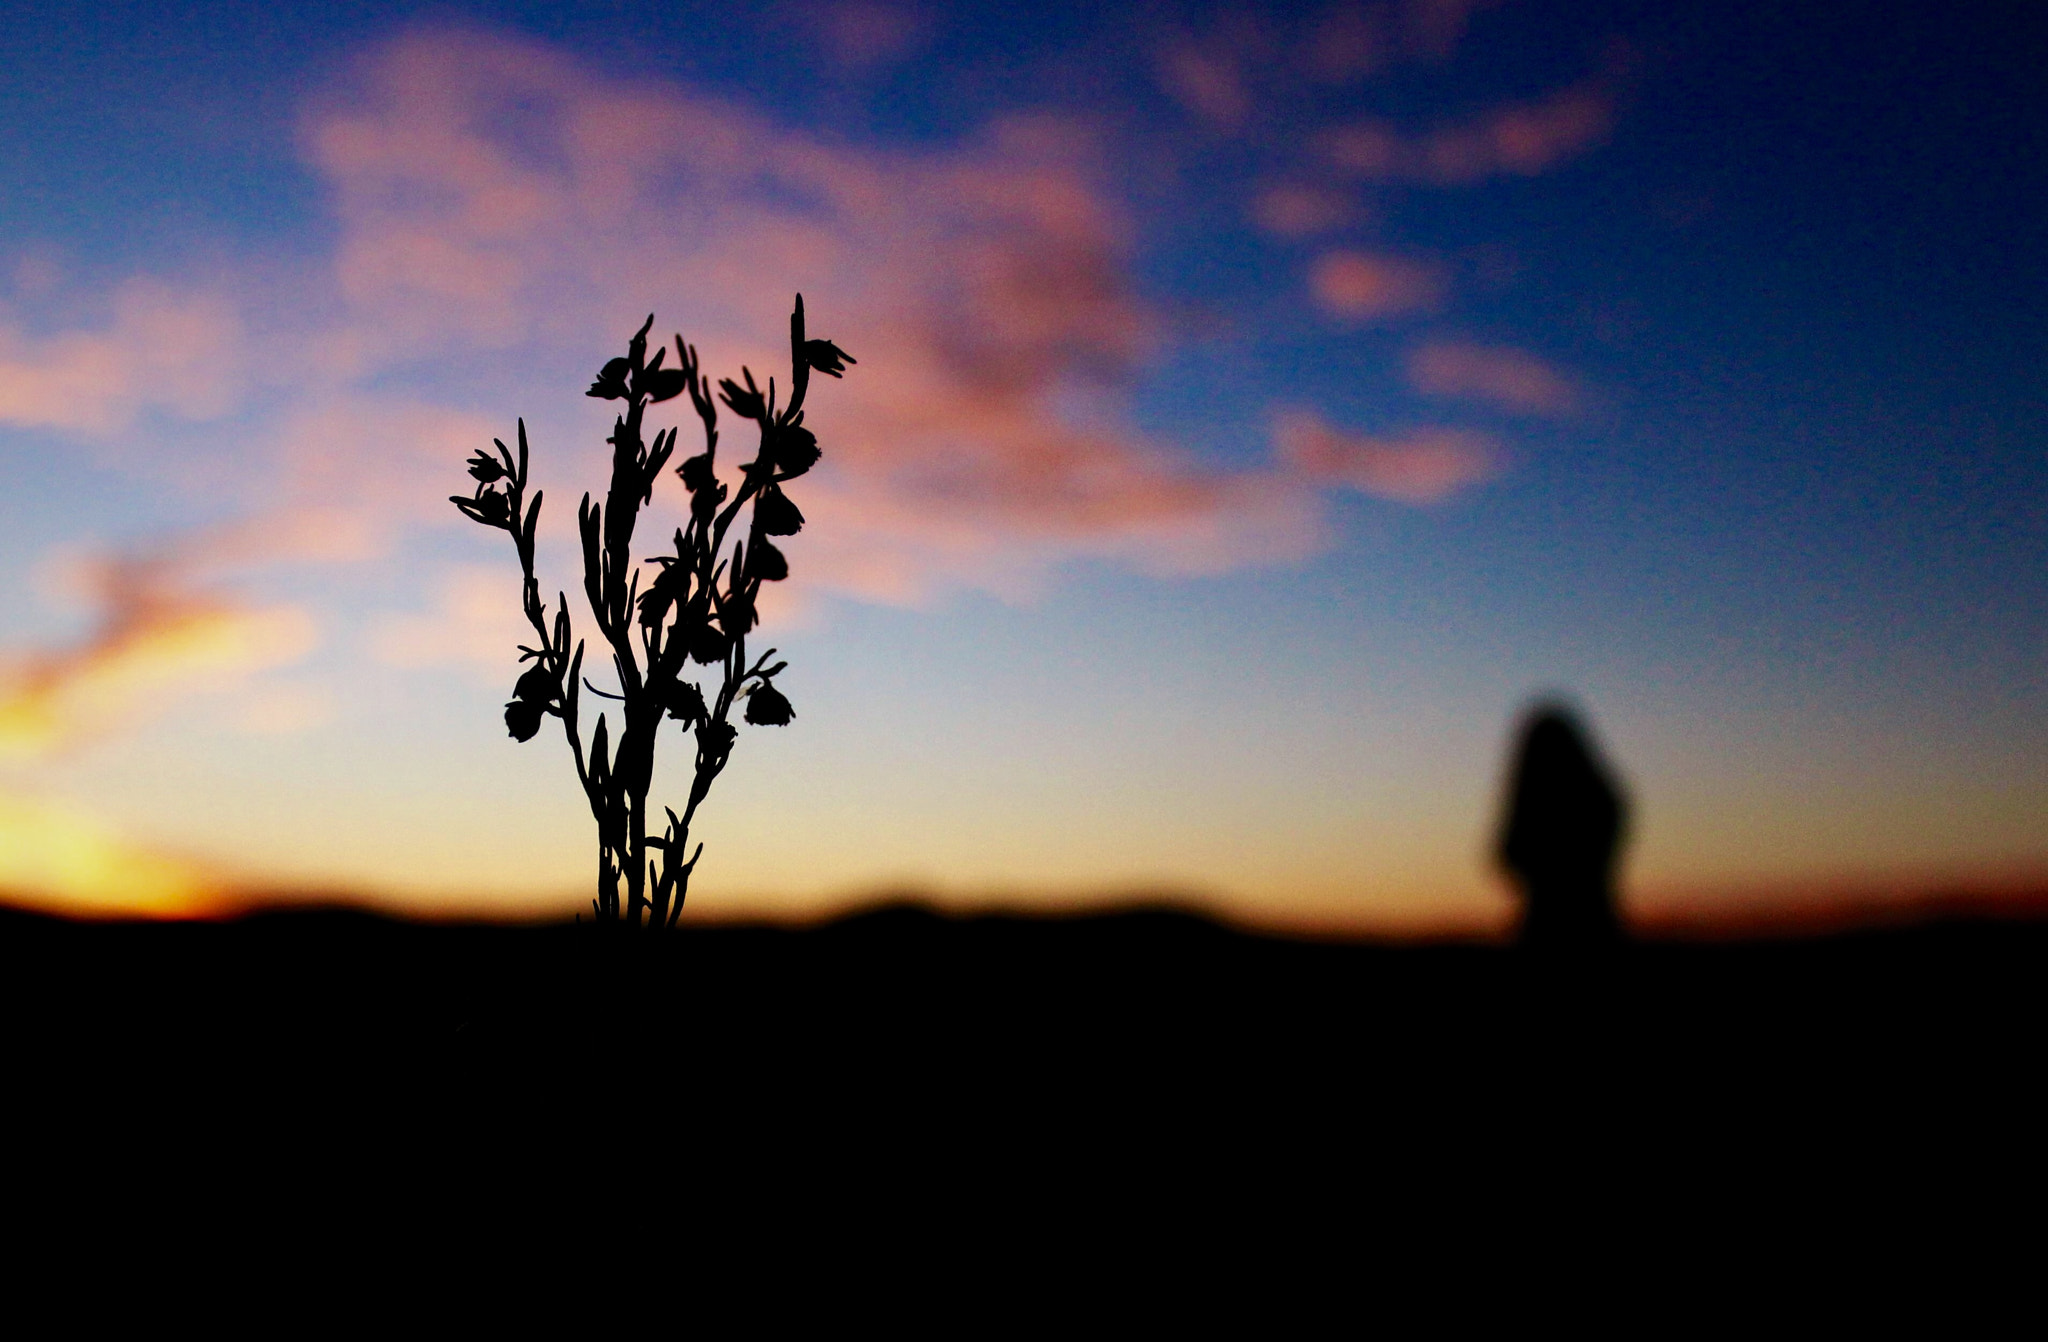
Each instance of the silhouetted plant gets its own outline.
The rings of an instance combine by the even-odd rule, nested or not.
[[[736,494],[717,477],[718,410],[694,349],[677,336],[678,367],[664,368],[665,346],[646,356],[653,315],[630,340],[627,354],[604,364],[587,395],[627,403],[614,425],[611,481],[602,507],[585,494],[579,509],[585,596],[618,678],[619,693],[600,691],[581,676],[585,644],[574,642],[565,592],[550,626],[535,574],[535,534],[543,494],[526,504],[528,442],[520,419],[517,457],[498,439],[496,457],[480,452],[468,462],[476,492],[450,498],[466,517],[512,534],[524,574],[523,604],[540,646],[519,648],[524,670],[504,711],[508,732],[519,742],[533,739],[548,714],[560,717],[599,832],[598,884],[593,906],[599,920],[660,929],[676,923],[703,845],[683,859],[696,811],[729,759],[738,734],[729,716],[742,699],[748,724],[786,726],[795,713],[773,680],[787,667],[770,649],[749,663],[746,645],[763,583],[787,578],[788,561],[772,539],[797,534],[805,520],[783,486],[809,471],[821,457],[816,437],[802,422],[811,372],[838,378],[854,359],[829,341],[807,338],[800,294],[792,312],[789,402],[779,407],[773,378],[764,392],[744,367],[742,383],[721,379],[717,399],[760,430],[755,458],[742,465]],[[641,437],[646,409],[687,393],[703,426],[705,451],[682,462],[676,471],[689,495],[689,522],[674,533],[675,552],[636,562],[630,553],[636,522],[676,445],[677,429],[659,432],[650,446]],[[659,730],[667,719],[693,735],[696,747],[694,779],[682,815],[665,806],[662,832],[650,835],[648,797]],[[600,713],[586,749],[577,720],[582,688],[621,704],[617,743]],[[684,676],[692,665],[718,669],[715,694]],[[749,507],[748,527],[723,559],[728,532]],[[659,568],[642,591],[641,564]]]

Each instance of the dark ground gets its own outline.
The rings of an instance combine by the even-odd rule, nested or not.
[[[1172,912],[1047,921],[966,919],[893,908],[807,931],[695,929],[648,946],[583,927],[412,926],[352,913],[277,913],[217,924],[79,924],[1,913],[0,1206],[45,1256],[12,1274],[18,1291],[88,1277],[59,1293],[74,1318],[130,1307],[155,1317],[278,1293],[292,1326],[367,1309],[389,1325],[379,1291],[445,1291],[457,1328],[488,1302],[531,1326],[553,1290],[570,1294],[580,1336],[598,1311],[653,1301],[668,1333],[711,1309],[737,1309],[735,1334],[810,1315],[945,1318],[947,1334],[985,1335],[1016,1319],[1125,1320],[1148,1336],[1162,1314],[1247,1337],[1367,1330],[1409,1311],[1434,1334],[1470,1318],[1616,1319],[1653,1336],[1705,1318],[1842,1320],[1929,1298],[1945,1329],[2005,1298],[2035,1310],[2048,925],[1973,923],[1740,946],[1636,945],[1594,960],[1467,946],[1389,948],[1258,939]],[[136,1265],[185,1262],[165,1290],[137,1286]]]
[[[1373,1243],[1452,1270],[1477,1254],[1557,1256],[1599,1276],[1588,1245],[1711,1294],[1732,1280],[1812,1282],[1817,1253],[1965,1243],[1980,1273],[2019,1273],[2043,1196],[2043,1040],[2048,1021],[2048,924],[1971,922],[1748,945],[1633,944],[1600,957],[1538,956],[1495,947],[1314,944],[1247,936],[1171,911],[1059,920],[951,919],[898,907],[801,932],[718,927],[637,943],[590,927],[412,926],[349,912],[274,913],[224,923],[86,924],[0,913],[1,1092],[9,1134],[0,1197],[35,1182],[76,1244],[93,1244],[149,1206],[155,1244],[178,1241],[187,1216],[229,1204],[254,1242],[328,1207],[427,1257],[460,1249],[455,1225],[586,1245],[598,1226],[636,1225],[654,1244],[684,1233],[760,1264],[788,1262],[792,1244],[882,1256],[899,1276],[1026,1242],[1047,1279],[1120,1273],[1150,1245],[1227,1273],[1258,1252],[1322,1290],[1398,1277]]]
[[[1516,1094],[1570,1072],[1665,1100],[1848,1092],[1905,1103],[1934,1088],[2028,1105],[2048,1034],[2048,924],[1964,922],[1778,942],[1729,945],[1637,944],[1602,956],[1533,955],[1495,947],[1322,944],[1243,935],[1179,912],[1141,912],[1071,919],[951,918],[894,907],[807,930],[697,927],[660,940],[620,938],[590,926],[508,927],[403,924],[353,912],[276,912],[223,923],[78,923],[0,912],[0,986],[8,1052],[19,1062],[79,1057],[260,1067],[429,1065],[438,1075],[520,1073],[610,1065],[671,1083],[745,1080],[750,1087],[950,1090],[991,1085],[1122,1096],[1254,1087],[1287,1104],[1414,1103],[1419,1090],[1490,1094],[1510,1111]]]

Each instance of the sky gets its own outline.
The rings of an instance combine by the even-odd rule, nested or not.
[[[1513,723],[1544,695],[1577,705],[1633,802],[1623,895],[1635,918],[1669,922],[1850,889],[1878,899],[1955,883],[2015,888],[2048,880],[2048,250],[2048,19],[2030,7],[1390,1],[1312,6],[783,4],[16,6],[0,41],[0,891],[73,913],[210,914],[265,892],[433,916],[559,918],[587,905],[595,835],[561,740],[510,741],[501,719],[521,641],[516,557],[450,507],[467,456],[525,419],[533,440],[544,586],[577,586],[570,501],[603,483],[611,408],[581,393],[645,317],[699,345],[712,373],[782,374],[790,298],[860,363],[810,399],[825,461],[793,491],[809,519],[765,615],[796,721],[748,730],[703,811],[692,918],[810,918],[906,890],[954,908],[1068,909],[1168,897],[1248,925],[1398,935],[1498,931],[1513,909],[1490,855]],[[681,734],[664,744],[657,798],[687,791]],[[655,489],[651,535],[687,506],[673,478]]]

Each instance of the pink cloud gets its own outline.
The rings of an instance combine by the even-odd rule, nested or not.
[[[1294,63],[1325,82],[1344,82],[1371,75],[1401,58],[1433,63],[1451,59],[1464,39],[1477,12],[1498,7],[1502,0],[1384,0],[1380,3],[1331,5],[1307,26]]]
[[[1316,260],[1310,272],[1310,289],[1316,301],[1330,313],[1350,319],[1384,319],[1432,309],[1441,301],[1443,286],[1439,272],[1429,264],[1398,256],[1343,250],[1328,252]]]
[[[203,420],[223,414],[234,405],[240,390],[242,331],[233,307],[216,295],[178,292],[158,283],[138,280],[123,286],[115,295],[111,320],[100,328],[38,336],[12,324],[0,323],[0,423],[105,434],[126,427],[145,409],[163,409],[188,419]]]
[[[1189,111],[1213,125],[1223,128],[1236,128],[1250,116],[1252,102],[1237,64],[1229,55],[1215,50],[1204,50],[1184,41],[1166,48],[1158,57],[1160,80],[1167,93]]]
[[[1312,414],[1297,412],[1282,415],[1276,423],[1274,437],[1280,456],[1308,479],[1321,484],[1341,484],[1379,498],[1418,505],[1440,502],[1461,490],[1496,476],[1501,453],[1488,435],[1463,430],[1436,428],[1414,429],[1389,437],[1340,432]]]
[[[1577,403],[1577,391],[1572,381],[1538,357],[1516,349],[1459,342],[1431,342],[1414,349],[1408,357],[1406,368],[1410,384],[1423,395],[1480,400],[1507,410],[1528,414],[1555,415],[1569,412]]]
[[[449,468],[512,430],[510,424],[475,412],[444,407],[421,399],[337,392],[302,405],[283,417],[267,442],[276,459],[276,501],[289,524],[271,518],[246,524],[244,548],[253,554],[260,544],[272,544],[279,559],[313,548],[337,559],[382,554],[387,536],[400,524],[450,520],[446,496],[467,478]]]
[[[1495,176],[1536,176],[1553,169],[1602,143],[1612,128],[1612,97],[1601,87],[1589,84],[1564,89],[1538,101],[1497,107],[1465,123],[1408,137],[1385,122],[1367,121],[1331,129],[1323,135],[1323,148],[1331,163],[1350,174],[1371,179],[1419,181],[1442,186],[1469,185]]]
[[[328,102],[305,128],[310,155],[332,182],[345,224],[336,273],[367,366],[417,359],[437,349],[574,349],[595,365],[652,308],[666,330],[684,330],[720,371],[745,360],[765,374],[781,365],[789,294],[803,291],[815,325],[861,358],[858,372],[815,397],[814,418],[830,454],[806,497],[821,545],[859,548],[828,569],[831,583],[896,600],[951,580],[1002,583],[1076,555],[1112,555],[1160,572],[1212,568],[1297,554],[1319,537],[1316,501],[1279,477],[1206,468],[1145,439],[1099,406],[1155,348],[1158,322],[1127,282],[1127,225],[1112,202],[1090,133],[1050,117],[1002,122],[967,149],[931,154],[856,151],[780,128],[729,105],[660,86],[616,83],[537,46],[460,34],[415,35],[381,52],[346,99]],[[580,386],[534,389],[539,402],[576,402]],[[532,404],[507,404],[499,435]]]
[[[1093,132],[1072,120],[1041,116],[1006,119],[954,149],[910,151],[850,148],[671,85],[618,80],[538,45],[461,32],[419,32],[379,49],[307,114],[302,143],[335,203],[340,231],[324,287],[309,281],[253,336],[225,298],[136,284],[123,292],[106,327],[43,340],[0,327],[0,418],[101,432],[153,405],[196,416],[237,406],[257,340],[294,350],[293,378],[263,381],[262,421],[243,427],[235,473],[268,511],[237,540],[244,562],[379,554],[398,530],[454,520],[444,496],[461,485],[460,460],[523,416],[544,424],[535,469],[551,493],[543,534],[560,529],[602,435],[581,381],[653,309],[663,330],[687,332],[716,372],[782,367],[789,295],[804,292],[815,325],[862,360],[850,378],[821,387],[812,414],[829,454],[803,491],[814,525],[792,551],[799,582],[887,601],[915,601],[958,583],[1018,593],[1072,558],[1103,557],[1166,575],[1292,560],[1326,543],[1319,484],[1341,482],[1424,498],[1472,458],[1414,441],[1370,470],[1220,469],[1137,432],[1119,410],[1123,390],[1162,344],[1164,323],[1129,281],[1131,232]],[[1338,249],[1312,263],[1311,288],[1324,309],[1347,320],[1387,320],[1437,307],[1445,295],[1441,272],[1419,259]],[[1258,208],[1267,228],[1297,235],[1333,225],[1349,204],[1328,190],[1302,186],[1271,192]]]
[[[375,659],[388,665],[408,668],[460,664],[507,682],[517,671],[517,646],[534,643],[532,630],[525,620],[518,601],[520,578],[517,567],[465,565],[449,569],[439,577],[433,608],[429,612],[385,617],[372,631],[369,648]]]
[[[1435,132],[1422,141],[1422,154],[1429,180],[1448,185],[1468,184],[1495,175],[1536,176],[1602,143],[1612,126],[1611,100],[1603,93],[1590,88],[1568,89],[1540,102],[1500,108],[1469,125]]]

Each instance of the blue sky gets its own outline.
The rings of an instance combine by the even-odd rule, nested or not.
[[[1858,6],[1854,13],[1410,0],[1400,5],[1233,8],[547,7],[30,8],[0,39],[7,141],[0,168],[0,467],[8,481],[0,633],[18,695],[30,668],[71,667],[87,689],[48,691],[0,776],[15,805],[89,818],[107,838],[243,882],[345,889],[405,907],[546,911],[583,880],[590,837],[561,752],[503,739],[489,583],[513,615],[513,561],[433,512],[470,445],[528,416],[559,529],[604,429],[581,384],[649,308],[720,358],[756,357],[768,311],[796,287],[863,362],[817,409],[830,468],[782,618],[798,723],[751,734],[714,800],[700,903],[730,912],[812,910],[896,882],[954,899],[1059,902],[1139,889],[1184,890],[1253,921],[1383,928],[1496,925],[1506,908],[1483,857],[1508,725],[1530,695],[1563,690],[1583,703],[1639,801],[1630,894],[1644,910],[1751,888],[2003,876],[2043,866],[2048,403],[2043,386],[2044,22],[2008,7]],[[97,681],[118,604],[78,575],[121,553],[157,567],[157,609],[216,619],[225,644]],[[633,141],[619,106],[740,149],[738,160]],[[629,177],[616,213],[570,225],[564,183],[588,196]],[[99,402],[91,378],[112,365],[141,371]]]

